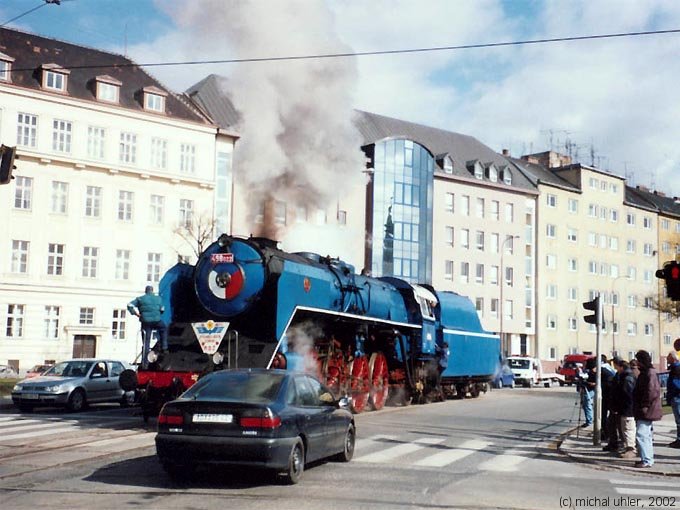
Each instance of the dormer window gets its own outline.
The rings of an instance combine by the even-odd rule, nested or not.
[[[483,171],[482,166],[478,163],[476,163],[474,169],[474,175],[476,179],[483,179]]]
[[[115,103],[119,102],[121,82],[110,76],[106,75],[96,76],[95,87],[95,92],[97,100]]]
[[[7,82],[11,81],[11,68],[12,62],[14,62],[13,58],[0,52],[0,81]]]
[[[42,66],[42,87],[49,90],[60,92],[67,92],[67,81],[70,71],[62,68],[56,64],[46,64]]]
[[[503,181],[506,185],[512,185],[512,174],[509,168],[505,167],[502,171]]]
[[[444,172],[448,174],[453,174],[453,161],[451,157],[450,156],[446,156],[443,161],[444,165]]]
[[[497,182],[498,180],[498,171],[495,166],[496,165],[490,164],[488,167],[488,177],[491,182]]]
[[[167,94],[166,92],[156,87],[145,87],[143,90],[143,99],[144,109],[156,112],[163,113],[165,112],[165,101]]]

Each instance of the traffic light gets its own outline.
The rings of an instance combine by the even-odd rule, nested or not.
[[[669,261],[665,263],[663,269],[656,270],[656,277],[665,280],[666,290],[666,294],[668,298],[674,301],[680,301],[680,264],[675,261]]]
[[[3,145],[0,148],[0,185],[9,183],[13,177],[12,172],[16,167],[14,164],[14,160],[16,156],[16,147],[10,147]]]
[[[600,296],[598,295],[591,301],[583,303],[584,309],[593,311],[595,313],[592,315],[587,315],[583,317],[586,323],[602,326],[602,312],[600,304]]]

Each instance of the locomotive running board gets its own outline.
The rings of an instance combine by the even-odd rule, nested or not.
[[[473,332],[462,330],[458,330],[444,328],[442,333],[463,336],[474,336],[479,337],[499,339],[499,336],[491,333],[485,333]]]
[[[270,368],[274,358],[279,349],[283,339],[298,311],[307,312],[315,312],[320,314],[329,315],[345,318],[359,320],[366,323],[377,323],[404,328],[415,329],[422,329],[422,325],[417,325],[388,320],[341,312],[331,311],[312,307],[300,306],[296,306],[288,321],[285,328],[274,349],[274,351],[267,366],[268,370]]]

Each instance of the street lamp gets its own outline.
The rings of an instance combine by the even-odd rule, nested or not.
[[[521,238],[518,234],[513,236],[507,236],[501,245],[500,274],[500,300],[499,307],[500,319],[499,334],[501,341],[501,346],[507,353],[508,347],[504,337],[503,328],[504,311],[503,290],[505,285],[504,262],[503,264],[505,249],[505,245],[510,241]]]
[[[611,318],[612,340],[612,356],[616,355],[615,341],[615,337],[616,333],[614,323],[615,325],[614,318],[615,308],[614,301],[613,297],[615,292],[615,285],[617,280],[626,278],[627,280],[628,276],[626,275],[620,275],[613,280],[612,285],[612,290],[610,300],[611,298]],[[619,298],[619,306],[621,302]]]

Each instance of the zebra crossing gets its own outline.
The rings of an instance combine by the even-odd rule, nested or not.
[[[39,417],[17,414],[0,416],[0,462],[14,456],[38,455],[40,451],[77,446],[84,457],[121,452],[154,445],[155,431],[142,428],[137,417],[114,415],[69,415],[61,417]],[[484,471],[511,472],[517,470],[520,464],[532,456],[536,444],[508,447],[482,439],[457,438],[445,436],[430,436],[411,433],[395,435],[376,435],[358,439],[355,448],[354,462],[361,464],[385,464],[395,468],[442,469],[460,462],[477,463],[477,469]]]
[[[617,494],[625,497],[634,498],[642,498],[647,507],[652,506],[663,508],[680,507],[680,484],[676,481],[666,481],[647,478],[644,480],[636,480],[614,479],[610,480]],[[648,503],[650,499],[658,498],[661,500]]]

